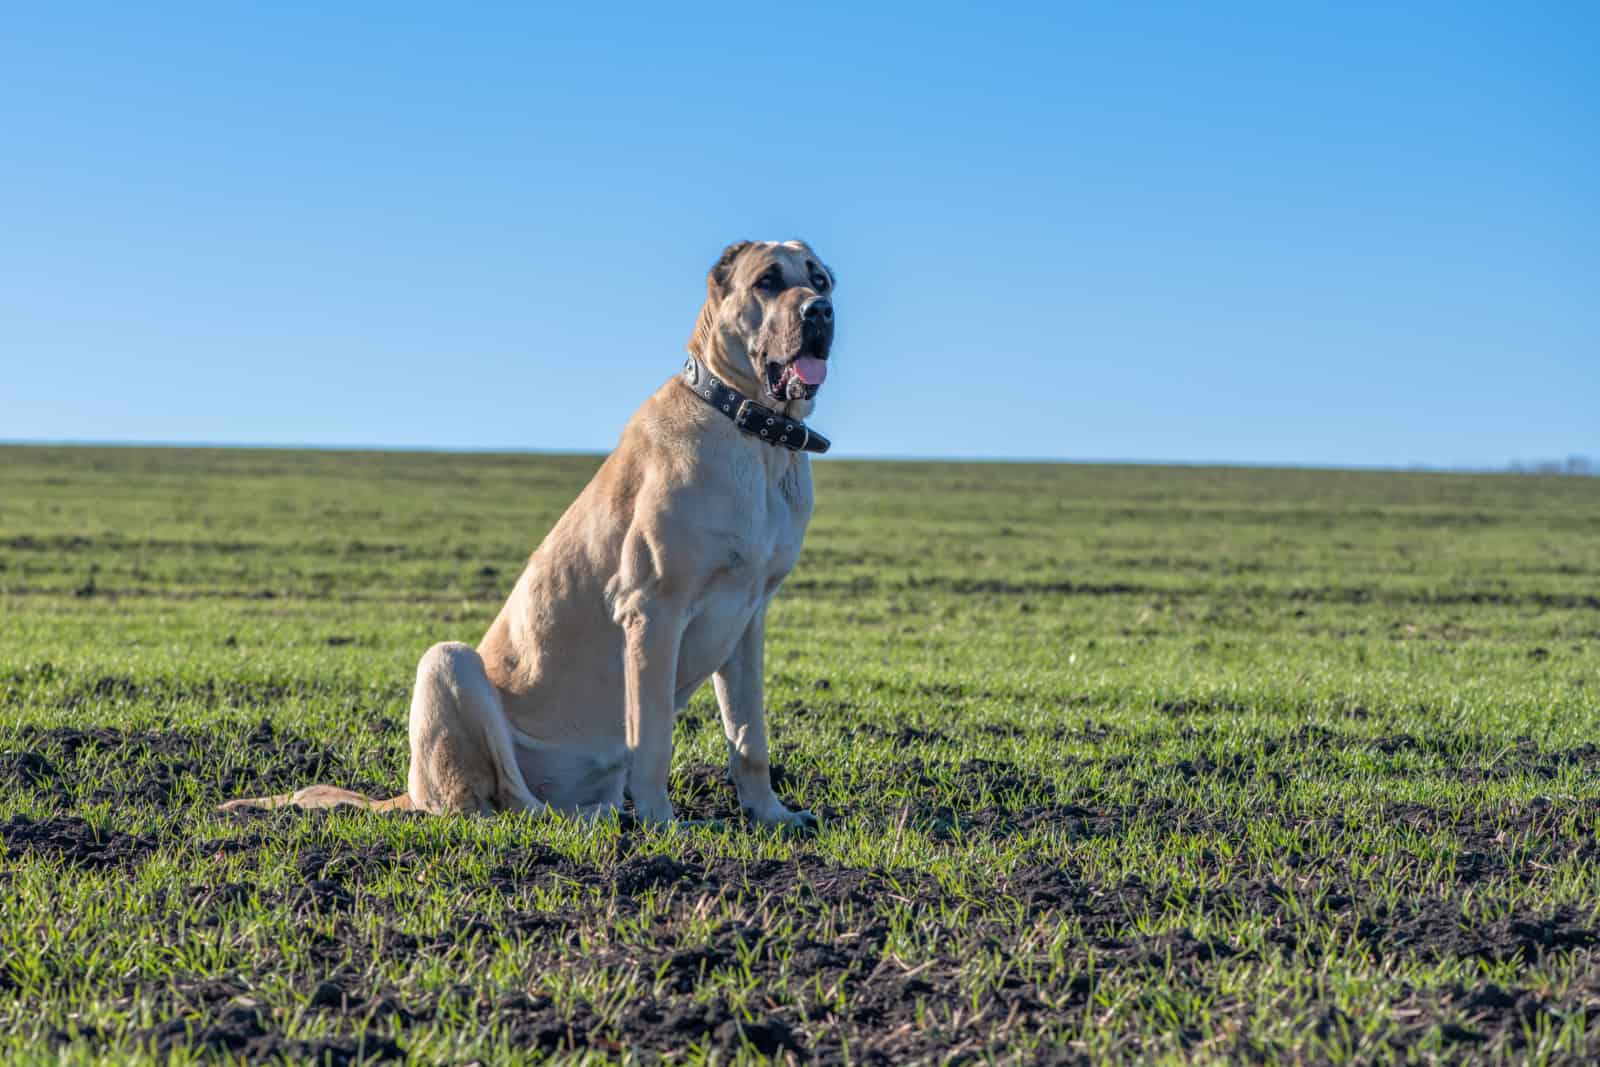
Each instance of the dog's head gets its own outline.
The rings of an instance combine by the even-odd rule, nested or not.
[[[746,395],[804,418],[826,377],[834,330],[833,275],[804,241],[741,242],[728,246],[707,276],[707,296],[688,349]]]

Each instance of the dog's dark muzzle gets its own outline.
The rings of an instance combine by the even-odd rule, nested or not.
[[[827,376],[827,366],[834,330],[834,310],[830,299],[824,296],[812,295],[771,319],[766,339],[764,365],[766,391],[772,399],[780,402],[813,398]]]
[[[834,313],[831,301],[825,297],[816,297],[802,305],[800,310],[801,330],[801,353],[827,359],[830,350],[834,329]]]

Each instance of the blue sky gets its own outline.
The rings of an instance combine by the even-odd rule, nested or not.
[[[0,439],[353,444],[604,450],[629,414],[678,365],[711,261],[731,239],[806,237],[840,275],[837,354],[814,420],[843,454],[1475,466],[1600,449],[1600,6],[1577,4],[1239,5],[703,5],[33,4],[9,10],[0,52]]]

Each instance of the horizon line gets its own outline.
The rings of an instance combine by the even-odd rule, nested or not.
[[[1436,465],[1419,462],[1378,464],[1321,462],[1232,460],[1214,459],[1198,460],[1079,457],[904,455],[857,455],[833,457],[832,461],[848,462],[1053,465],[1205,468],[1459,474],[1546,474],[1556,476],[1600,476],[1600,463],[1581,471],[1543,470],[1540,465],[1574,460],[1587,461],[1587,457],[1575,453],[1561,459],[1510,460],[1501,466]],[[265,443],[208,441],[54,439],[0,438],[0,447],[170,449],[306,452],[395,453],[483,455],[536,455],[606,457],[612,451],[577,448],[538,448],[522,446],[392,445],[366,443]]]

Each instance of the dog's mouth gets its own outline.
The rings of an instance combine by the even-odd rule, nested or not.
[[[795,355],[784,361],[769,358],[765,363],[766,389],[771,398],[781,403],[797,399],[812,399],[826,379],[828,367],[827,347],[809,342]]]

